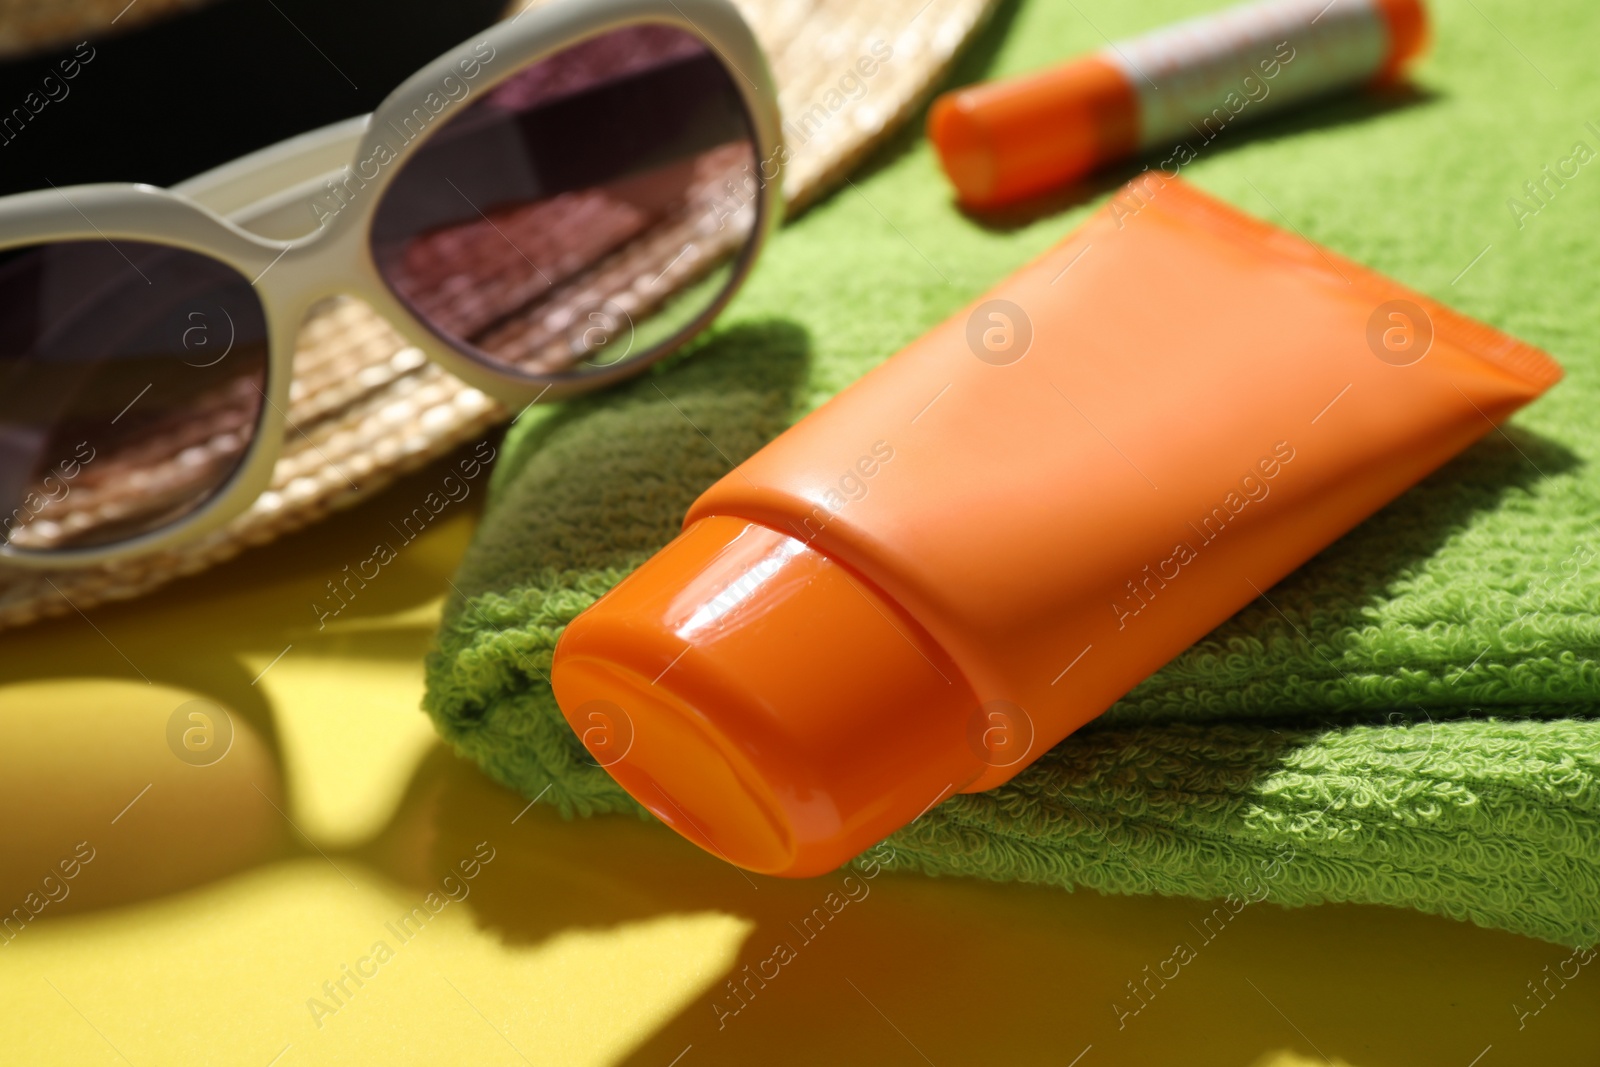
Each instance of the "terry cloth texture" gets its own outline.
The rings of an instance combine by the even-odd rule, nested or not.
[[[1586,0],[1557,0],[1533,10],[1511,0],[1436,5],[1435,47],[1409,92],[1338,100],[1197,144],[1183,174],[1213,194],[1352,257],[1555,354],[1570,376],[1550,394],[1267,593],[1002,789],[952,798],[891,838],[902,867],[1121,892],[1268,899],[1290,905],[1336,900],[1407,906],[1576,946],[1600,940],[1600,418],[1600,304],[1593,297],[1600,266],[1600,73],[1586,44],[1600,38],[1600,10]],[[882,151],[848,185],[779,232],[747,289],[694,351],[625,388],[525,414],[503,447],[491,506],[464,565],[428,670],[427,708],[446,738],[498,780],[573,814],[642,811],[586,754],[558,712],[546,679],[561,627],[676,534],[682,513],[702,490],[786,426],[1066,234],[1140,165],[1005,218],[970,218],[955,209],[918,125]],[[1208,2],[1034,3],[1004,6],[955,74],[958,82],[1034,69],[1117,38],[1194,13]]]

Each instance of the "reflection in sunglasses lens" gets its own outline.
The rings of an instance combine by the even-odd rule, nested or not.
[[[375,214],[371,248],[381,273],[397,295],[441,338],[480,361],[530,377],[579,373],[641,355],[687,328],[731,283],[737,254],[749,245],[757,223],[755,136],[740,94],[721,58],[696,36],[670,25],[641,25],[610,31],[552,54],[496,85],[433,133],[395,176]]]
[[[268,347],[264,312],[249,281],[230,267],[201,254],[161,245],[120,240],[59,242],[0,251],[0,541],[21,552],[101,546],[158,530],[194,511],[222,488],[242,464],[261,417],[267,383]]]

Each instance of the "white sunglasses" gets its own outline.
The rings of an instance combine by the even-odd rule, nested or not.
[[[56,188],[0,198],[0,561],[25,566],[91,565],[167,547],[217,527],[247,509],[266,487],[283,441],[297,330],[314,304],[340,294],[360,298],[448,371],[514,408],[604,386],[639,372],[705,328],[741,284],[779,211],[779,119],[772,79],[757,42],[728,0],[560,0],[502,23],[435,60],[396,89],[375,112],[285,141],[167,189],[119,183]]]

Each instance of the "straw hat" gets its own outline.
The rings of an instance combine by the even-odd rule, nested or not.
[[[85,0],[0,0],[0,60],[54,48],[91,37],[98,37],[110,32],[126,31],[182,9],[198,6],[208,0]]]
[[[485,433],[510,415],[502,406],[430,363],[363,303],[340,298],[315,310],[302,329],[295,358],[288,433],[268,491],[231,524],[175,549],[96,568],[53,571],[0,571],[0,628],[143,594],[177,577],[201,571],[379,492],[398,477]],[[791,210],[822,194],[919,106],[996,0],[734,0],[766,50],[777,82],[790,150],[784,191]],[[124,0],[0,0],[0,53],[59,43],[71,37],[123,27],[136,10],[146,20],[196,0],[140,0],[130,9]],[[889,58],[881,62],[866,93],[848,93],[855,63],[887,45]],[[828,121],[803,123],[820,106]]]

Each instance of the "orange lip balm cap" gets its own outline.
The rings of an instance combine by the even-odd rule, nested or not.
[[[927,128],[945,171],[963,203],[976,208],[1001,204],[1068,182],[1106,163],[1129,155],[1137,149],[1138,101],[1132,86],[1117,68],[1096,55],[1024,78],[1003,81],[947,93],[935,100]]]
[[[933,102],[927,133],[961,202],[972,208],[992,208],[1050,190],[1136,152],[1186,142],[1195,153],[1235,120],[1253,118],[1341,88],[1392,79],[1424,48],[1428,16],[1421,0],[1266,0],[1195,18],[1118,44],[1052,69],[948,92]]]

